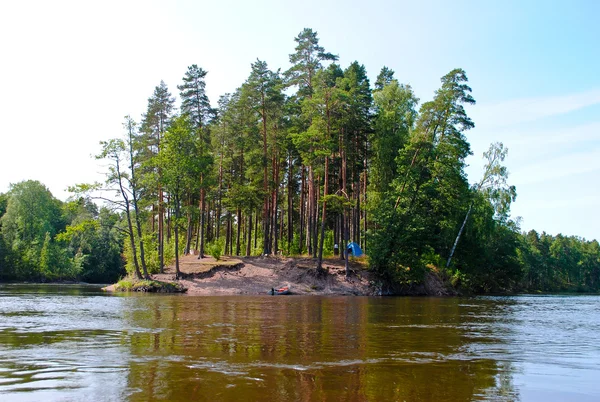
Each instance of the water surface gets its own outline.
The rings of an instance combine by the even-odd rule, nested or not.
[[[0,285],[0,400],[15,401],[63,400],[130,401],[163,400],[196,400],[219,401],[240,400],[461,401],[482,400],[531,401],[600,401],[600,296],[536,296],[460,298],[374,298],[370,297],[268,296],[201,297],[158,295],[107,295],[96,287],[45,285]]]

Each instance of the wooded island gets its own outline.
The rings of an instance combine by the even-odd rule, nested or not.
[[[432,100],[420,104],[409,85],[400,83],[390,68],[383,67],[372,87],[363,65],[355,61],[345,68],[335,63],[339,58],[319,45],[317,33],[306,28],[296,37],[288,71],[273,70],[261,59],[252,64],[248,79],[233,93],[222,95],[215,110],[205,92],[207,72],[197,65],[189,66],[179,86],[180,109],[166,84],[162,80],[148,99],[148,106],[140,121],[125,116],[123,135],[103,142],[96,158],[107,161],[106,183],[79,184],[70,189],[74,196],[67,202],[58,201],[40,182],[28,181],[14,184],[8,193],[0,195],[0,280],[81,280],[95,282],[114,282],[126,272],[140,279],[159,272],[173,260],[178,274],[181,254],[250,256],[263,255],[311,256],[317,269],[321,269],[324,256],[331,256],[337,244],[343,252],[349,242],[356,242],[368,256],[370,272],[390,287],[420,283],[428,271],[435,272],[461,291],[479,293],[525,291],[598,291],[600,287],[600,248],[597,241],[535,232],[521,233],[518,222],[510,218],[510,204],[517,197],[503,163],[508,150],[500,143],[493,143],[484,155],[485,167],[474,183],[467,182],[464,160],[472,154],[465,133],[474,126],[463,105],[475,104],[465,71],[456,68],[444,76]]]

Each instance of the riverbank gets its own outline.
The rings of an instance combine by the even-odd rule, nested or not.
[[[316,271],[316,260],[312,258],[256,257],[223,257],[218,261],[209,256],[200,259],[193,254],[180,258],[180,279],[176,281],[174,264],[168,266],[163,274],[152,275],[152,281],[170,282],[187,289],[187,295],[252,295],[267,294],[271,289],[284,285],[290,285],[291,294],[300,295],[373,295],[378,292],[373,288],[365,259],[356,259],[349,262],[350,276],[346,278],[344,261],[338,258],[324,259],[323,264],[324,271],[320,272]],[[114,284],[103,289],[109,291],[117,291]]]

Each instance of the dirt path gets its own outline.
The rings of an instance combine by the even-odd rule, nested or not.
[[[218,261],[211,257],[200,259],[193,255],[181,257],[180,264],[180,270],[182,274],[181,284],[188,289],[188,295],[224,295],[245,294],[250,295],[267,294],[270,289],[283,285],[289,285],[293,294],[304,295],[308,294],[327,295],[365,295],[372,294],[369,284],[368,272],[360,262],[351,262],[351,277],[345,277],[344,261],[337,259],[328,259],[323,262],[325,274],[318,274],[316,270],[316,260],[311,258],[243,257],[224,257]],[[166,268],[165,273],[153,275],[153,279],[164,281],[173,281],[175,277],[175,269],[174,264]]]

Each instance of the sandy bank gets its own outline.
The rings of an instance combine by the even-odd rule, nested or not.
[[[350,262],[351,274],[347,279],[345,275],[344,261],[337,259],[327,259],[323,261],[324,274],[319,274],[316,269],[316,259],[308,258],[260,257],[224,257],[218,261],[211,257],[200,259],[193,255],[181,257],[180,263],[181,279],[176,281],[174,264],[167,267],[165,273],[153,275],[152,280],[178,282],[188,289],[187,295],[253,295],[266,294],[272,288],[282,285],[289,284],[293,295],[370,295],[374,293],[369,283],[369,273],[360,262],[354,261]],[[108,291],[114,291],[114,285],[104,289]]]

